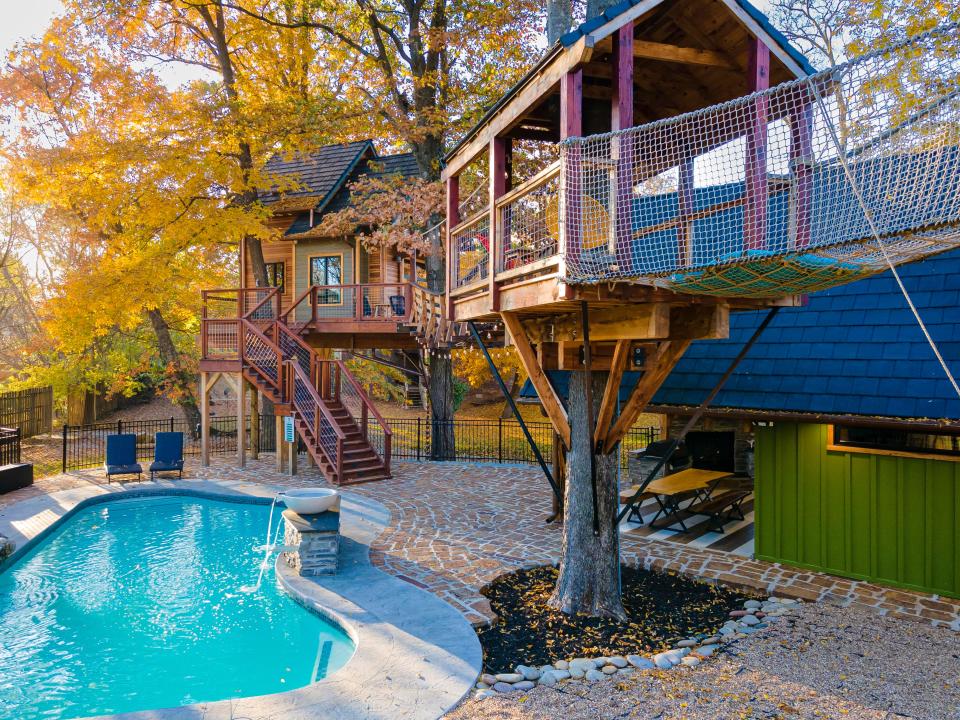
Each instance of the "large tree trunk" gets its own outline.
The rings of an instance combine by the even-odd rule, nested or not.
[[[452,359],[449,350],[434,350],[429,360],[428,396],[431,413],[431,460],[455,460],[454,408]],[[431,253],[425,257],[428,287],[432,292],[445,292],[445,257],[443,247],[443,233],[435,233],[432,240]]]
[[[572,21],[572,0],[548,0],[547,9],[547,16],[546,33],[548,45],[553,45],[560,37],[571,29]]]
[[[448,349],[434,351],[430,358],[429,386],[428,390],[431,413],[431,460],[455,460],[455,439],[453,423],[453,385],[452,358]]]
[[[548,605],[569,614],[579,613],[626,620],[620,593],[620,571],[618,533],[615,523],[618,507],[618,452],[596,456],[597,506],[599,533],[594,533],[594,515],[591,482],[591,464],[592,442],[586,398],[585,371],[571,372],[569,387],[568,411],[571,428],[571,447],[567,457],[567,475],[564,499],[564,520],[562,550],[559,577]],[[593,417],[597,416],[608,373],[594,372],[592,385]]]
[[[201,423],[201,417],[194,388],[195,377],[182,368],[180,354],[173,341],[169,326],[159,310],[155,308],[148,311],[148,316],[156,336],[160,357],[164,365],[166,376],[165,380],[173,392],[176,403],[183,409],[192,432]]]

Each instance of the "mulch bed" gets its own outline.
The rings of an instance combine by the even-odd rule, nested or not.
[[[520,571],[499,577],[484,590],[499,620],[492,626],[478,631],[484,654],[485,669],[489,672],[510,672],[517,664],[542,665],[562,659],[634,654],[645,655],[672,647],[675,642],[688,637],[714,634],[727,619],[730,611],[741,608],[744,601],[753,597],[725,587],[691,580],[675,574],[649,571],[623,566],[621,570],[623,605],[629,619],[627,623],[581,615],[567,615],[546,606],[559,573],[555,567],[543,567]]]

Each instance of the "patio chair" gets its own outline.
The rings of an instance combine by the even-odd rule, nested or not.
[[[137,462],[136,441],[136,434],[120,434],[108,435],[106,439],[106,457],[104,467],[109,483],[111,477],[115,475],[136,474],[139,482],[143,471],[141,465]]]
[[[152,481],[156,472],[178,472],[181,480],[184,466],[183,451],[183,432],[158,432],[155,436],[155,457],[149,468]]]
[[[389,301],[392,311],[395,316],[403,316],[405,313],[405,297],[402,295],[389,295]]]

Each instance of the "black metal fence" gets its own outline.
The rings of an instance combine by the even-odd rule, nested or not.
[[[136,433],[138,460],[145,461],[153,458],[155,433],[162,431],[183,431],[185,436],[185,456],[200,456],[200,441],[196,428],[189,428],[184,420],[172,418],[164,420],[125,421],[78,426],[64,426],[62,444],[62,471],[95,467],[104,464],[106,436],[119,433]],[[455,457],[445,459],[467,462],[519,463],[536,463],[535,457],[516,420],[463,419],[446,421],[453,426],[455,442]],[[426,418],[387,418],[392,431],[392,458],[398,460],[431,460],[432,422]],[[236,417],[217,417],[211,419],[210,455],[223,455],[236,453]],[[659,435],[656,427],[638,427],[630,430],[621,444],[621,466],[626,467],[627,451],[644,448]],[[551,460],[553,435],[549,422],[527,422],[527,426],[547,463]],[[274,416],[262,414],[260,451],[274,452],[276,445]],[[371,442],[379,452],[383,452],[383,433],[372,422],[369,426]],[[247,432],[250,438],[249,420]]]
[[[154,420],[122,421],[84,425],[65,425],[62,430],[62,471],[67,471],[96,467],[103,464],[105,459],[106,437],[113,434],[132,433],[137,435],[137,456],[140,461],[152,460],[154,453],[154,437],[157,432],[174,431],[184,432],[184,456],[199,456],[201,451],[198,428],[190,426],[185,420],[172,417],[168,419]],[[236,453],[237,448],[237,421],[235,416],[211,417],[210,442],[211,455]],[[276,445],[274,415],[261,415],[260,451],[273,452]],[[247,417],[247,433],[250,438],[250,419]]]
[[[455,457],[446,459],[466,462],[535,463],[536,459],[517,421],[510,419],[485,420],[479,419],[445,421],[453,427],[455,442]],[[392,458],[397,459],[429,460],[431,456],[432,421],[427,418],[388,419],[392,432]],[[631,429],[621,444],[621,466],[626,468],[627,451],[644,448],[658,438],[658,427],[636,427]],[[552,455],[553,432],[550,422],[533,421],[525,423],[545,460],[550,463]],[[371,441],[378,451],[383,451],[383,432],[375,432],[371,424]]]
[[[22,438],[24,438],[51,432],[53,412],[53,391],[51,387],[44,387],[10,392],[0,393],[0,427],[11,428],[19,428]]]
[[[0,427],[0,466],[12,464],[16,464],[21,462],[21,433],[19,428],[14,428]]]

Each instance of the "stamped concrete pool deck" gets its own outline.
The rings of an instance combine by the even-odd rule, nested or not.
[[[281,582],[298,601],[342,625],[357,645],[354,655],[343,668],[312,685],[282,693],[102,717],[98,720],[345,720],[403,718],[436,719],[457,704],[471,688],[482,667],[482,652],[476,635],[466,617],[438,597],[371,565],[369,547],[390,523],[390,511],[375,500],[344,491],[342,508],[340,568],[336,577],[302,578],[280,561],[275,565]],[[224,496],[271,497],[278,488],[256,483],[208,480],[144,482],[129,486],[91,484],[33,497],[0,508],[0,533],[14,540],[20,550],[74,510],[105,498],[157,493],[172,490]]]

